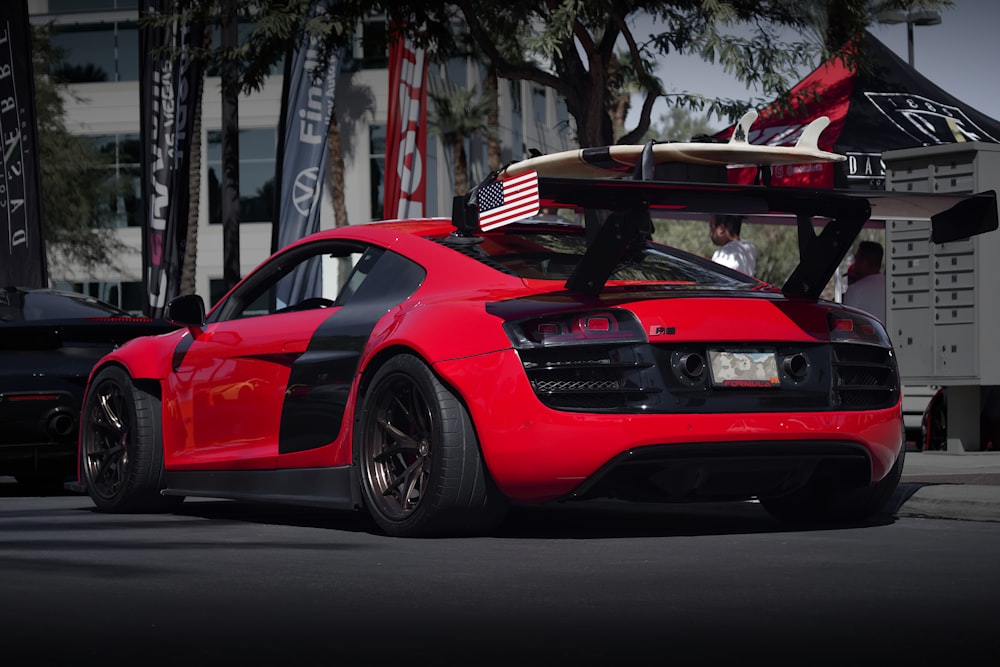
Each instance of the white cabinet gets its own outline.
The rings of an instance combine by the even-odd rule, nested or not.
[[[1000,231],[994,231],[971,238],[937,245],[931,242],[929,221],[889,220],[886,225],[887,326],[897,350],[903,382],[954,385],[1000,385],[1000,348],[995,339],[1000,327]],[[940,193],[973,193],[1000,188],[1000,145],[974,142],[884,152],[886,167],[886,190]]]
[[[948,451],[979,450],[981,446],[979,416],[982,387],[1000,383],[1000,229],[955,242],[932,244],[929,221],[891,220],[886,222],[886,325],[896,349],[903,383],[947,386],[948,398]],[[1000,189],[1000,144],[970,142],[884,152],[887,191],[935,193],[973,193]]]

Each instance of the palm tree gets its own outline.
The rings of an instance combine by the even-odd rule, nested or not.
[[[434,106],[428,117],[429,128],[440,137],[444,145],[452,147],[454,163],[454,195],[466,195],[468,189],[468,164],[465,149],[465,139],[477,133],[483,133],[489,136],[495,134],[495,129],[490,126],[488,119],[495,106],[495,98],[489,94],[482,94],[477,89],[457,90],[449,94],[429,94]]]

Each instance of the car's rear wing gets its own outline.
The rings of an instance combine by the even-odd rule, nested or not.
[[[795,147],[754,146],[746,143],[746,135],[755,113],[745,115],[729,143],[649,143],[643,146],[619,146],[571,151],[524,160],[493,173],[464,197],[456,197],[453,218],[457,234],[469,236],[533,216],[549,208],[583,211],[589,239],[587,252],[566,285],[567,289],[593,294],[599,293],[615,268],[652,234],[653,219],[709,219],[712,215],[733,214],[750,221],[783,221],[797,224],[800,261],[782,287],[784,293],[817,299],[869,220],[930,220],[932,241],[939,244],[998,229],[996,191],[968,195],[815,189],[653,180],[657,165],[669,163],[709,166],[757,164],[762,165],[839,161],[845,157],[817,149],[817,139],[829,121],[819,118],[805,131]]]

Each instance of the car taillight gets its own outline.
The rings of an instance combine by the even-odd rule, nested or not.
[[[646,342],[646,338],[636,318],[629,311],[615,310],[579,312],[551,314],[539,317],[505,323],[504,327],[514,346],[520,349],[587,344],[630,343]]]
[[[136,317],[126,316],[114,317],[108,316],[110,317],[92,317],[86,318],[87,321],[92,322],[100,322],[104,323],[117,322],[142,323],[150,323],[154,321],[152,318],[144,317]]]
[[[842,311],[832,311],[827,314],[831,337],[831,341],[838,342],[857,342],[878,344],[890,347],[890,342],[883,326],[874,318]]]
[[[5,400],[13,402],[20,401],[52,401],[60,398],[60,394],[36,393],[30,393],[26,394],[0,394],[0,400]]]

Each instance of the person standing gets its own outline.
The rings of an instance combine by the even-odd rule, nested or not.
[[[848,285],[842,302],[870,313],[885,323],[886,299],[886,288],[885,277],[881,270],[884,251],[882,245],[873,241],[860,241],[854,261],[847,271]]]
[[[752,243],[740,237],[742,217],[735,215],[720,215],[714,217],[710,222],[710,238],[717,247],[712,257],[713,261],[742,272],[753,277],[756,263],[756,250]]]

